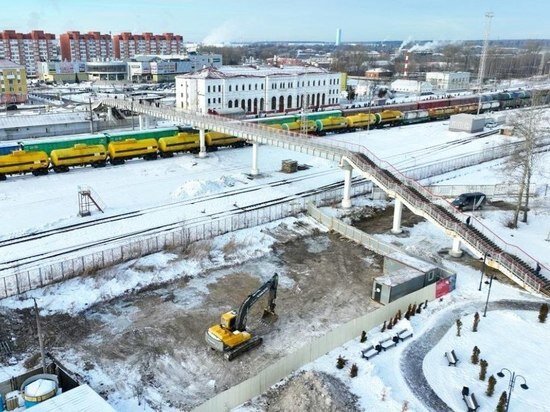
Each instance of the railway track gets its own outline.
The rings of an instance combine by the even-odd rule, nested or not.
[[[0,271],[10,270],[37,263],[48,259],[57,258],[97,246],[116,243],[122,240],[126,240],[145,235],[151,235],[158,234],[183,227],[184,223],[180,222],[174,222],[124,234],[81,244],[77,246],[50,251],[27,256],[22,258],[0,262]],[[285,196],[240,207],[236,205],[233,209],[209,214],[191,219],[185,221],[185,225],[193,225],[219,218],[234,215],[238,215],[243,213],[281,204],[287,203],[300,198],[321,193],[325,191],[343,187],[343,182],[337,182]],[[353,181],[358,182],[364,179],[356,177]],[[223,197],[227,196],[224,192]]]
[[[2,240],[0,240],[0,248],[29,241],[69,232],[88,227],[112,223],[118,221],[137,217],[152,213],[177,207],[186,206],[239,194],[249,193],[271,187],[273,188],[290,184],[317,177],[328,175],[337,172],[334,170],[328,170],[319,172],[311,173],[305,176],[301,176],[293,178],[283,179],[276,181],[250,187],[230,190],[218,193],[200,196],[190,199],[168,203],[161,205],[113,215],[51,229],[31,233]]]

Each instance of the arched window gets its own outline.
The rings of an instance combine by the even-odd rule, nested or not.
[[[245,99],[242,99],[241,102],[241,107],[245,112],[246,110],[246,106]]]
[[[264,111],[264,98],[260,98],[260,109],[258,110],[263,111]]]
[[[317,101],[316,99],[317,103],[317,106],[321,105],[320,104],[320,93],[317,93]]]
[[[324,107],[325,103],[325,93],[323,93],[322,96],[322,103],[321,103]]]
[[[237,108],[238,108],[239,104],[238,103],[238,99],[235,99],[234,103],[234,107]]]
[[[309,107],[310,105],[310,96],[308,93],[306,96],[306,107]]]
[[[276,109],[276,105],[277,101],[276,97],[272,97],[271,102],[271,110],[275,111]]]
[[[256,98],[254,98],[253,104],[254,109],[253,111],[254,113],[258,113],[258,99]]]
[[[287,99],[287,109],[290,109],[292,106],[292,96],[289,95]]]
[[[233,107],[233,103],[230,99],[230,101],[228,101],[228,108],[232,108]]]
[[[279,112],[283,112],[284,110],[284,96],[280,96],[279,99]]]
[[[298,94],[296,97],[296,108],[300,108],[301,106],[300,101],[300,97]]]
[[[252,100],[250,99],[248,99],[247,104],[247,112],[252,112]]]
[[[311,96],[311,106],[315,106],[315,95],[314,92]]]

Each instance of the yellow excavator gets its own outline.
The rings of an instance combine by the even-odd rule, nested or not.
[[[269,293],[267,306],[264,310],[262,321],[274,321],[277,316],[274,311],[276,306],[274,302],[276,297],[278,282],[278,274],[275,275],[245,299],[238,310],[232,310],[221,315],[221,323],[213,326],[208,329],[205,334],[206,341],[211,348],[224,353],[224,357],[228,360],[231,360],[247,351],[260,345],[263,340],[261,337],[253,336],[246,330],[246,325],[248,313],[250,309],[264,294]]]

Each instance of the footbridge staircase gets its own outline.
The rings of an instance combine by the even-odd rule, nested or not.
[[[496,235],[480,221],[474,218],[468,226],[465,222],[467,216],[459,212],[447,201],[433,194],[417,182],[406,177],[388,163],[379,159],[363,146],[341,141],[323,141],[298,133],[286,131],[218,116],[178,110],[152,105],[147,102],[139,102],[121,99],[102,99],[101,104],[172,121],[178,124],[186,124],[198,129],[207,129],[243,138],[255,145],[265,144],[335,161],[346,170],[352,170],[373,182],[390,196],[401,202],[414,213],[423,217],[440,228],[453,239],[453,249],[458,249],[462,245],[470,251],[472,255],[485,261],[487,265],[496,269],[527,290],[544,294],[550,296],[550,270],[519,247],[508,243]],[[351,172],[346,180],[350,180]]]

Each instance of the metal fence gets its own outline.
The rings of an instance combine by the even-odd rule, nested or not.
[[[480,152],[457,157],[447,160],[419,167],[404,170],[403,173],[408,179],[421,180],[423,184],[428,185],[438,181],[437,177],[449,172],[472,166],[478,165],[482,163],[510,156],[517,148],[522,143],[515,143],[506,145],[498,146],[487,148]],[[546,137],[539,142],[538,146],[540,150],[547,150],[550,143],[550,138]]]
[[[313,339],[299,349],[268,366],[255,376],[246,380],[219,394],[194,409],[194,412],[227,411],[263,393],[273,385],[305,365],[328,353],[360,335],[362,330],[368,331],[392,317],[400,310],[404,313],[410,304],[433,300],[436,296],[436,285],[435,283],[392,302],[383,307],[363,315],[337,327],[329,331],[324,335]]]
[[[212,219],[206,218],[201,221],[190,224],[183,223],[177,228],[110,244],[106,247],[84,255],[65,257],[56,261],[49,261],[40,265],[20,267],[15,269],[0,271],[0,298],[16,295],[30,290],[78,276],[93,273],[99,270],[134,259],[154,253],[178,247],[184,247],[193,242],[208,239],[237,230],[253,227],[298,214],[306,210],[308,202],[324,205],[340,201],[342,197],[342,188],[335,188],[317,194],[298,197],[292,201],[241,212]],[[355,196],[372,193],[372,183],[367,181],[358,181],[352,187],[352,195]]]
[[[333,230],[350,239],[362,245],[369,250],[381,256],[386,256],[395,253],[404,253],[401,249],[388,243],[381,241],[370,235],[352,226],[348,225],[336,218],[323,214],[321,210],[316,207],[313,203],[309,203],[307,207],[307,211],[310,216],[325,226],[330,230]]]
[[[488,196],[495,198],[512,197],[517,197],[519,190],[519,184],[495,184],[493,185],[434,185],[428,187],[431,193],[443,197],[455,197],[461,195],[459,194],[474,192],[481,192]],[[548,189],[548,185],[543,185],[537,186],[533,183],[530,187],[530,193],[539,196],[547,196],[549,191]]]

